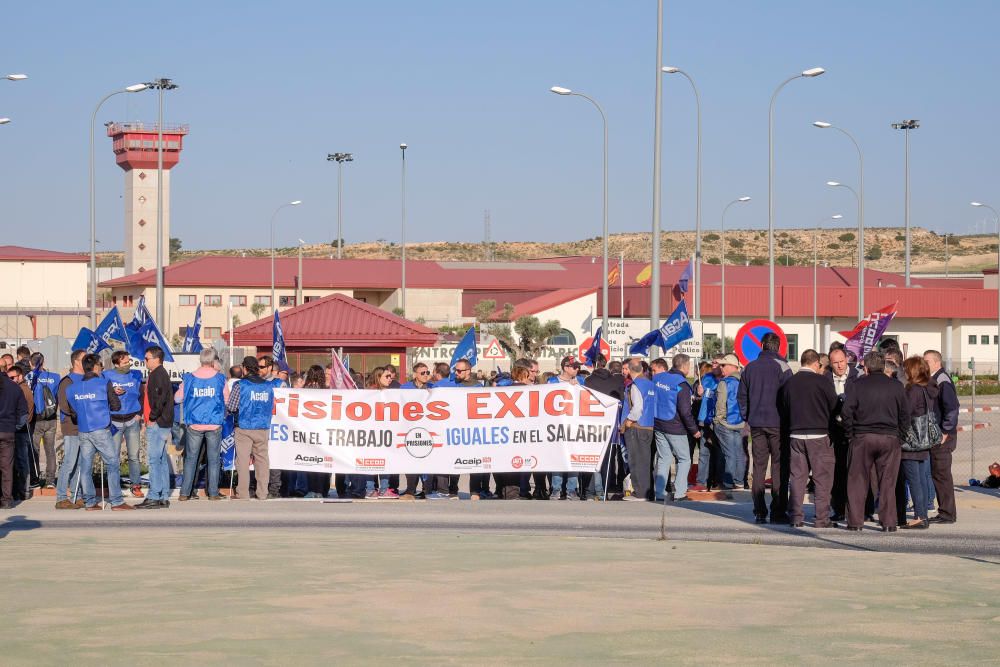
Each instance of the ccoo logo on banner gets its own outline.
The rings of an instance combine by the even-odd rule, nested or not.
[[[358,473],[461,474],[465,472],[596,471],[615,430],[619,401],[576,385],[554,384],[550,385],[479,388],[456,388],[373,390],[276,389],[269,441],[269,455],[271,468],[345,474]]]

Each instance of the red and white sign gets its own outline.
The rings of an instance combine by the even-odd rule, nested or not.
[[[580,344],[577,357],[581,364],[586,363],[585,352],[590,349],[593,342],[593,336],[589,336]],[[602,337],[600,344],[600,351],[608,361],[611,359],[611,345]]]
[[[484,351],[483,356],[484,359],[505,359],[506,355],[503,350],[497,339],[495,337]]]

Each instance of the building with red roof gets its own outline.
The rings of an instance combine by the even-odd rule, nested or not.
[[[3,340],[12,340],[45,337],[51,335],[75,336],[78,326],[78,315],[88,309],[88,269],[89,255],[54,251],[10,245],[0,246],[0,314],[4,329]]]

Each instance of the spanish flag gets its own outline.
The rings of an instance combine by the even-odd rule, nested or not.
[[[639,273],[636,277],[636,283],[642,286],[649,286],[651,282],[652,264],[647,264]]]

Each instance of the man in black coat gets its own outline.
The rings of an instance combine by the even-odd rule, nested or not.
[[[954,523],[957,519],[952,471],[952,459],[957,443],[958,414],[960,406],[955,386],[947,372],[942,366],[942,358],[940,352],[929,349],[924,355],[933,379],[939,389],[937,410],[942,434],[942,442],[930,449],[931,474],[938,505],[938,514],[930,519],[930,523]]]
[[[830,428],[830,433],[835,459],[833,485],[831,493],[831,504],[833,512],[832,521],[841,521],[845,519],[847,495],[847,481],[849,440],[842,424],[841,413],[846,393],[859,376],[858,368],[850,366],[846,353],[842,347],[830,351],[830,365],[825,375],[830,381],[838,398]]]
[[[883,531],[895,532],[897,525],[895,501],[895,485],[900,466],[901,442],[910,426],[909,411],[902,384],[884,374],[885,358],[881,352],[873,351],[864,357],[864,365],[867,375],[858,379],[847,393],[842,411],[843,426],[851,439],[850,461],[848,473],[847,530],[861,531],[864,521],[865,501],[869,490],[871,470],[874,465],[878,491],[878,516]]]
[[[26,426],[28,419],[28,405],[24,393],[18,385],[4,373],[0,375],[0,509],[9,509],[13,507],[13,487],[15,436],[17,429]]]
[[[606,452],[599,473],[581,473],[581,493],[593,491],[595,497],[599,499],[604,497],[605,487],[608,495],[615,496],[623,493],[622,485],[625,474],[624,465],[619,446],[613,441]],[[625,386],[621,361],[608,363],[604,355],[599,353],[595,361],[595,369],[586,379],[584,383],[587,388],[622,401],[625,394]],[[607,479],[603,478],[607,473]]]
[[[803,499],[811,470],[814,483],[815,503],[815,528],[827,528],[833,526],[830,521],[830,499],[835,463],[829,434],[832,415],[838,403],[838,398],[830,381],[820,373],[820,355],[814,350],[810,349],[803,352],[800,359],[801,367],[782,387],[779,394],[779,400],[789,432],[790,440],[789,520],[794,527],[804,526]]]

